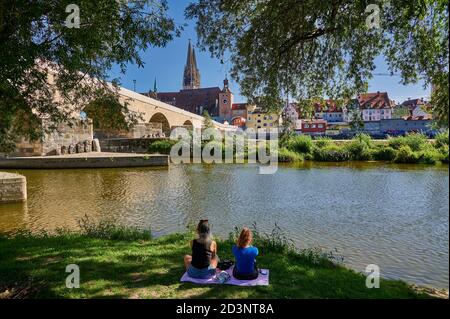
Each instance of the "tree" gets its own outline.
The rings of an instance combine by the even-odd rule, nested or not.
[[[202,116],[204,117],[204,121],[203,123],[204,129],[214,128],[213,120],[212,119],[208,111],[206,110],[205,109]]]
[[[130,1],[88,0],[79,0],[76,7],[71,0],[34,0],[30,1],[2,0],[0,7],[0,149],[7,150],[13,148],[13,140],[19,136],[35,139],[40,137],[39,126],[40,119],[45,118],[56,125],[62,122],[68,122],[88,104],[94,100],[115,97],[117,102],[117,86],[107,85],[108,72],[113,65],[119,65],[123,73],[128,63],[136,64],[142,68],[143,64],[139,52],[153,46],[162,47],[180,32],[180,27],[176,27],[174,21],[166,15],[168,9],[166,0],[134,0]],[[48,71],[56,72],[53,83],[48,79]],[[105,107],[105,112],[111,108]]]
[[[197,31],[201,48],[209,50],[213,56],[224,59],[229,57],[232,63],[231,74],[241,86],[242,93],[250,98],[260,95],[276,98],[286,91],[299,99],[309,99],[320,96],[348,99],[368,90],[368,82],[375,69],[375,59],[380,55],[384,56],[391,72],[401,73],[402,83],[415,83],[422,78],[428,87],[432,84],[436,85],[434,105],[441,120],[448,120],[448,62],[449,58],[448,19],[448,0],[416,0],[377,1],[377,5],[369,5],[372,1],[356,0],[308,1],[288,0],[199,0],[186,8],[186,17],[197,20]]]
[[[123,130],[128,130],[140,120],[143,118],[140,115],[130,111],[127,107],[126,103],[123,104],[116,100],[115,95],[109,95],[93,101],[86,106],[83,111],[86,113],[87,117],[93,120],[93,125],[94,129],[99,129],[105,132],[111,132]]]
[[[352,130],[357,132],[358,134],[364,127],[364,122],[362,118],[361,113],[359,110],[352,110],[350,114],[350,121],[349,123]]]

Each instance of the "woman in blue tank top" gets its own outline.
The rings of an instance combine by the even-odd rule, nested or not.
[[[232,248],[233,255],[235,256],[236,262],[233,271],[233,275],[236,279],[243,280],[252,280],[258,278],[259,273],[258,269],[256,265],[256,257],[259,255],[258,248],[251,246],[253,239],[253,235],[250,229],[244,226],[236,243]]]

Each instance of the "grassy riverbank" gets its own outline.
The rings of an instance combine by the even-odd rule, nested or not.
[[[396,137],[385,140],[372,140],[371,137],[365,134],[360,134],[351,140],[345,141],[337,141],[327,138],[318,138],[314,140],[310,136],[304,135],[294,135],[287,137],[281,137],[279,141],[279,162],[299,162],[306,160],[325,162],[370,161],[378,161],[402,164],[424,164],[433,165],[441,163],[449,163],[449,131],[436,136],[436,140],[430,140],[425,136],[421,134],[412,134],[401,137]],[[177,143],[176,141],[165,140],[152,143],[149,148],[149,153],[156,153],[169,154],[173,145]],[[223,158],[225,158],[227,146],[224,141],[219,141],[214,143],[223,154]],[[255,149],[251,150],[246,144],[244,152],[245,159],[251,153],[256,153]],[[235,147],[229,146],[233,148],[232,153],[236,152]]]
[[[421,134],[412,134],[401,137],[390,138],[382,141],[372,140],[370,136],[361,134],[348,141],[336,141],[326,138],[319,138],[315,140],[308,136],[293,136],[280,141],[281,147],[280,153],[283,154],[285,150],[296,153],[297,157],[293,156],[290,161],[294,162],[300,155],[303,159],[324,162],[367,161],[379,161],[396,163],[419,164],[427,164],[431,165],[449,162],[449,134],[447,132],[438,135],[435,140],[431,141]],[[283,162],[283,157],[279,159]]]
[[[277,232],[267,236],[256,234],[256,244],[260,249],[261,254],[258,258],[259,265],[271,271],[269,287],[246,288],[229,286],[200,286],[178,283],[183,272],[182,257],[189,252],[188,241],[193,237],[191,233],[175,234],[156,239],[150,239],[149,233],[118,228],[102,227],[89,227],[78,233],[64,232],[51,236],[46,234],[38,235],[25,234],[12,237],[0,237],[0,298],[424,298],[428,297],[400,281],[382,280],[380,289],[367,289],[363,275],[333,263],[334,256],[313,251],[295,251],[283,235]],[[80,267],[81,279],[80,288],[72,290],[65,288],[66,266],[70,264],[76,264]],[[218,242],[221,258],[232,258],[230,253],[233,240],[229,239]]]

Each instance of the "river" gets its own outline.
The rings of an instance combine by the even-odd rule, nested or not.
[[[334,164],[304,163],[293,166],[281,166],[275,175],[259,175],[256,166],[247,165],[173,165],[169,168],[156,169],[44,170],[26,170],[17,172],[26,176],[28,184],[28,201],[24,204],[0,205],[0,232],[15,232],[22,229],[51,231],[59,227],[76,228],[78,219],[87,214],[93,220],[110,219],[120,224],[148,228],[157,236],[186,229],[187,225],[196,223],[200,218],[208,218],[213,225],[214,234],[225,237],[237,225],[250,225],[255,221],[260,230],[267,232],[277,223],[299,248],[318,247],[344,256],[344,264],[362,273],[368,264],[378,264],[383,277],[448,289],[449,283],[449,166],[392,165],[373,163],[352,163]]]

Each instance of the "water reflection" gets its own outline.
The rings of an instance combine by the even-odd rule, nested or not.
[[[434,167],[411,165],[392,166],[375,163],[304,163],[296,166],[281,166],[276,175],[258,175],[258,166],[244,165],[175,165],[167,169],[132,169],[20,171],[28,178],[29,198],[27,204],[0,205],[0,232],[13,232],[19,229],[50,230],[60,227],[76,228],[78,218],[86,214],[95,220],[110,219],[122,224],[150,228],[157,235],[186,230],[186,225],[196,223],[201,217],[212,220],[214,233],[225,237],[237,225],[257,223],[261,230],[270,231],[276,223],[286,230],[299,248],[319,246],[329,250],[336,249],[346,257],[346,263],[358,271],[363,271],[368,264],[378,264],[385,277],[399,278],[416,283],[448,288],[449,222],[449,177],[448,166]]]

